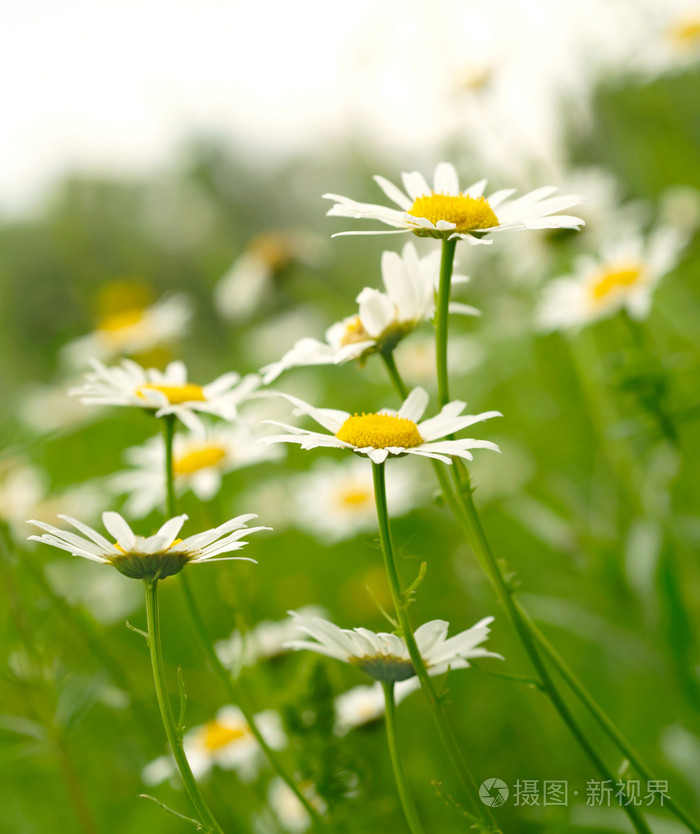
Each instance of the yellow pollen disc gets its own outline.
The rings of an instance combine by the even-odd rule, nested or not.
[[[272,269],[277,270],[284,268],[292,261],[294,252],[290,236],[278,233],[264,233],[253,238],[248,245],[248,250],[257,256]]]
[[[423,441],[414,422],[405,418],[384,414],[366,414],[348,416],[336,435],[337,438],[358,448],[370,447],[377,448],[395,447],[410,448],[420,445]]]
[[[338,498],[338,502],[343,508],[359,509],[367,505],[371,502],[373,503],[373,492],[365,487],[357,485],[351,485],[339,491]]]
[[[226,450],[220,446],[213,444],[204,444],[193,449],[174,460],[174,474],[177,476],[188,475],[206,468],[214,467],[222,461],[226,456]]]
[[[429,219],[434,225],[441,219],[455,224],[455,232],[464,233],[476,230],[488,229],[498,226],[499,222],[497,217],[484,197],[473,198],[461,195],[454,196],[433,193],[429,195],[418,197],[414,202],[408,213],[414,216]]]
[[[137,396],[143,397],[143,391],[149,390],[158,391],[164,394],[167,398],[170,404],[175,405],[195,401],[206,401],[206,397],[201,386],[192,383],[188,383],[181,385],[160,385],[148,383],[140,387],[136,392]]]
[[[611,293],[633,287],[639,280],[643,272],[641,264],[630,263],[628,264],[614,264],[604,268],[596,275],[590,289],[591,295],[595,302],[601,302]]]
[[[669,32],[670,39],[674,44],[682,49],[692,49],[700,46],[700,14],[695,15],[690,15],[677,21],[671,28]]]
[[[359,316],[355,316],[347,325],[340,343],[343,346],[366,341],[372,338],[365,329]]]
[[[177,538],[162,552],[166,552],[178,544],[182,542],[182,538]],[[127,555],[130,552],[125,550],[118,542],[115,542],[113,546],[123,554]],[[157,554],[148,554],[151,555],[159,555]]]
[[[214,720],[204,725],[202,736],[202,741],[205,748],[210,751],[214,752],[244,738],[249,735],[248,727],[242,724],[237,727],[226,726]]]
[[[115,334],[122,330],[127,329],[138,323],[142,320],[144,313],[143,309],[135,308],[105,316],[97,323],[97,330],[105,334]]]

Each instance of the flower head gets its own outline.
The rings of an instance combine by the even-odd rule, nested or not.
[[[358,313],[332,325],[326,332],[326,342],[321,342],[313,338],[303,338],[277,362],[262,368],[263,380],[267,385],[288,368],[307,365],[340,364],[350,360],[364,358],[372,353],[393,349],[404,337],[433,316],[435,307],[434,294],[439,282],[440,253],[436,251],[421,259],[412,243],[406,243],[401,254],[387,251],[382,254],[381,269],[385,292],[365,287],[356,298],[359,308]],[[470,306],[453,302],[450,307],[451,312],[479,316],[479,311]],[[469,279],[465,276],[453,275],[453,282],[464,283]]]
[[[433,188],[419,172],[403,173],[402,178],[406,193],[381,176],[376,176],[375,180],[387,197],[397,205],[399,209],[358,202],[336,194],[325,194],[324,198],[338,201],[328,212],[328,216],[335,216],[377,220],[395,229],[394,233],[411,232],[419,236],[446,239],[458,238],[473,243],[492,243],[490,237],[484,237],[498,232],[514,230],[555,228],[578,228],[584,223],[580,218],[556,213],[580,203],[578,196],[553,196],[557,188],[549,186],[539,188],[517,199],[509,199],[516,189],[503,189],[484,198],[486,180],[482,180],[461,191],[456,170],[452,164],[443,162],[436,165]],[[339,234],[377,234],[382,232],[370,231],[366,232],[345,232]]]
[[[78,530],[81,535],[35,520],[28,522],[45,531],[43,535],[28,537],[96,562],[113,566],[127,577],[139,579],[161,579],[176,574],[188,564],[196,564],[201,562],[240,559],[248,561],[256,561],[245,557],[222,557],[218,555],[240,549],[248,543],[242,540],[242,536],[270,528],[264,527],[246,527],[247,522],[257,517],[253,514],[238,516],[217,527],[184,539],[176,538],[188,516],[182,515],[169,519],[154,535],[147,537],[136,535],[122,516],[115,512],[105,512],[102,516],[104,526],[113,539],[113,544],[100,533],[82,522],[66,516],[59,516]]]
[[[297,443],[304,449],[327,447],[347,449],[370,458],[374,463],[381,464],[391,455],[413,454],[451,463],[451,456],[472,460],[470,449],[483,448],[499,451],[498,446],[490,441],[473,439],[439,440],[474,424],[501,415],[496,410],[475,415],[461,415],[466,403],[454,401],[445,405],[437,416],[419,422],[428,404],[428,395],[422,388],[416,388],[408,396],[398,411],[387,409],[374,413],[353,414],[336,409],[318,409],[291,395],[280,394],[296,406],[295,414],[307,414],[333,434],[310,431],[285,424],[274,422],[291,433],[262,438],[259,442],[268,443],[282,442]]]
[[[227,373],[207,385],[201,385],[188,381],[186,368],[182,362],[171,362],[163,372],[156,369],[145,369],[132,360],[124,359],[118,366],[107,367],[96,359],[92,361],[93,371],[85,374],[86,384],[68,392],[80,397],[83,404],[132,406],[154,411],[156,418],[173,414],[193,431],[204,434],[206,429],[197,413],[207,413],[229,420],[236,416],[237,406],[251,394],[259,384],[259,379],[255,374],[242,378],[236,373]]]
[[[573,275],[557,279],[547,286],[537,315],[539,326],[545,330],[577,328],[606,317],[625,309],[633,319],[642,319],[649,314],[654,287],[664,275],[676,266],[685,243],[685,236],[671,227],[659,227],[646,238],[637,233],[625,236],[603,247],[599,258],[586,255],[578,257]]]
[[[380,681],[395,682],[407,680],[416,674],[404,639],[396,634],[386,633],[376,633],[364,628],[342,629],[327,620],[317,617],[306,617],[290,612],[301,631],[313,638],[317,642],[301,641],[291,641],[288,646],[297,649],[305,649],[338,659],[355,666]],[[492,617],[487,617],[461,633],[447,638],[449,623],[442,620],[429,621],[415,630],[415,639],[422,658],[430,675],[440,675],[448,669],[468,668],[470,658],[490,657],[503,658],[479,646],[489,635]]]

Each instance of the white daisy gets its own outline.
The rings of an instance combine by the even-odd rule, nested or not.
[[[307,472],[294,476],[291,480],[291,491],[296,507],[293,517],[294,524],[316,536],[323,542],[330,544],[353,537],[362,532],[375,532],[377,521],[372,472],[365,462],[355,457],[340,463],[324,459],[319,461]],[[421,485],[417,473],[405,467],[400,478],[389,479],[387,486],[387,499],[391,517],[395,518],[408,512],[416,505]]]
[[[293,231],[269,231],[256,236],[249,242],[244,251],[220,280],[214,291],[214,300],[221,315],[232,321],[242,321],[254,314],[268,298],[273,289],[276,276],[296,262],[314,266],[322,253],[322,241],[316,236],[297,230]]]
[[[82,365],[91,358],[107,361],[117,356],[138,354],[184,335],[192,312],[191,302],[183,293],[159,300],[150,306],[135,306],[103,316],[98,322],[94,332],[69,343],[62,349],[62,356],[71,365]]]
[[[177,573],[187,565],[210,561],[237,560],[256,561],[245,557],[222,557],[218,555],[240,549],[248,543],[240,540],[243,536],[270,528],[262,527],[246,528],[246,523],[257,516],[249,514],[236,517],[217,527],[184,539],[176,538],[188,516],[182,515],[169,519],[154,535],[147,537],[136,535],[122,516],[115,512],[104,512],[102,516],[103,525],[115,541],[111,542],[97,531],[77,520],[66,516],[59,516],[79,531],[81,535],[35,520],[28,521],[46,532],[42,535],[28,537],[98,563],[112,565],[129,578],[146,579],[163,578]]]
[[[386,409],[376,413],[351,414],[340,410],[315,408],[301,400],[288,394],[278,394],[296,405],[295,414],[307,414],[333,434],[310,431],[274,421],[268,421],[287,430],[291,433],[265,437],[257,442],[266,443],[286,442],[299,444],[303,450],[324,447],[347,449],[370,458],[374,463],[381,464],[391,455],[413,454],[451,463],[451,456],[472,460],[470,449],[483,448],[500,451],[497,445],[489,441],[473,439],[438,440],[476,423],[501,415],[496,410],[475,415],[461,415],[466,403],[454,401],[445,405],[437,416],[418,423],[428,405],[428,394],[422,388],[416,388],[408,396],[398,411]]]
[[[408,196],[385,178],[376,175],[375,180],[387,197],[399,206],[399,210],[379,205],[362,203],[334,194],[324,194],[324,198],[338,201],[326,214],[333,216],[378,220],[395,229],[394,233],[411,232],[419,236],[447,239],[457,238],[473,243],[492,243],[491,238],[482,236],[504,231],[532,229],[567,228],[577,229],[584,223],[580,218],[556,213],[578,204],[581,198],[575,196],[553,196],[557,188],[550,186],[541,187],[517,199],[510,199],[515,189],[504,189],[493,193],[487,198],[483,196],[487,180],[482,180],[461,191],[456,170],[452,164],[443,162],[436,165],[433,189],[419,172],[403,173],[402,180]],[[342,232],[338,234],[376,234],[392,232]]]
[[[294,793],[281,778],[275,777],[270,783],[268,791],[268,804],[273,811],[279,823],[284,830],[295,834],[306,831],[311,824],[311,819],[307,811]],[[304,796],[320,814],[324,814],[327,809],[326,803],[319,797],[313,784],[307,781],[299,786]]]
[[[259,379],[255,374],[242,378],[236,373],[227,373],[207,385],[202,386],[188,381],[185,365],[180,361],[170,363],[163,372],[156,369],[145,369],[131,360],[125,359],[117,366],[107,367],[98,360],[92,360],[93,371],[85,374],[86,384],[70,390],[69,394],[79,396],[84,404],[130,406],[153,410],[157,418],[173,414],[194,432],[205,434],[205,426],[196,412],[206,413],[230,420],[236,416],[237,406],[251,394],[259,384]]]
[[[287,642],[298,635],[298,630],[292,618],[288,617],[279,621],[262,621],[253,628],[244,632],[235,629],[227,639],[217,643],[215,647],[220,660],[231,671],[237,674],[242,667],[254,665],[258,660],[267,660],[285,653]],[[321,607],[309,605],[299,609],[304,616],[322,616],[325,612]]]
[[[230,472],[258,463],[279,458],[274,448],[255,443],[261,434],[253,431],[247,423],[237,422],[211,428],[205,440],[197,434],[181,432],[175,435],[173,447],[173,470],[175,490],[179,496],[190,489],[202,501],[209,501],[220,491],[223,476]],[[129,494],[123,509],[129,517],[144,517],[162,504],[165,488],[165,450],[162,437],[156,435],[141,446],[128,448],[123,455],[132,468],[114,475],[109,480],[110,487],[118,494]]]
[[[262,368],[263,380],[266,385],[275,379],[285,370],[292,367],[310,365],[339,364],[354,359],[364,358],[372,353],[392,349],[409,333],[433,316],[435,308],[435,291],[439,285],[440,252],[436,251],[421,259],[412,243],[406,243],[400,256],[397,252],[384,251],[381,260],[381,271],[385,292],[366,287],[358,294],[359,313],[332,325],[326,332],[326,343],[312,338],[303,338],[277,362]],[[477,308],[454,302],[450,306],[450,312],[471,315],[480,315]],[[453,275],[453,281],[463,283],[469,279],[465,276]]]
[[[242,781],[251,782],[257,777],[265,758],[242,713],[237,707],[231,705],[223,707],[217,714],[216,718],[202,725],[194,727],[185,734],[183,739],[185,752],[192,771],[197,780],[206,777],[214,766],[227,770],[234,770]],[[254,716],[256,725],[271,748],[277,750],[284,749],[287,741],[279,715],[270,709]],[[163,756],[147,765],[142,774],[144,782],[151,785],[157,784],[174,775],[176,771],[175,763],[170,756]]]
[[[335,718],[335,733],[340,736],[344,735],[353,729],[379,720],[384,716],[385,708],[385,698],[383,689],[379,681],[373,684],[356,686],[336,697],[334,702]],[[396,683],[394,687],[394,703],[398,704],[408,695],[420,688],[420,681],[415,677]]]
[[[576,329],[625,309],[633,319],[641,319],[647,316],[650,310],[653,291],[659,280],[676,266],[687,237],[671,227],[659,227],[645,238],[640,233],[626,234],[603,248],[599,257],[584,255],[576,258],[574,274],[556,280],[546,287],[537,315],[538,326],[543,330]]]
[[[360,669],[380,681],[397,682],[412,678],[416,674],[404,638],[392,633],[376,633],[364,628],[342,629],[322,618],[302,616],[290,611],[300,630],[311,637],[313,641],[293,641],[288,644],[290,648],[305,649],[343,661]],[[494,657],[504,659],[499,655],[480,647],[490,632],[489,624],[493,621],[493,617],[487,617],[468,629],[448,639],[447,632],[450,624],[443,620],[429,621],[415,630],[415,639],[421,656],[430,675],[438,675],[450,669],[468,668],[470,658]]]

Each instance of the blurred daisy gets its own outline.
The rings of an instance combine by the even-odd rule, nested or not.
[[[326,343],[312,338],[303,338],[277,362],[262,368],[263,380],[266,384],[274,380],[285,370],[292,367],[307,365],[338,364],[354,359],[364,358],[372,353],[391,350],[409,333],[433,316],[435,307],[435,291],[439,285],[440,252],[436,251],[421,259],[412,243],[406,243],[400,256],[397,252],[384,251],[381,260],[381,271],[385,292],[365,287],[358,296],[359,312],[332,325],[326,332]],[[472,315],[480,315],[476,308],[454,302],[450,306],[451,312]],[[469,279],[465,276],[455,275],[453,281],[464,283]]]
[[[293,641],[288,644],[291,648],[308,650],[337,659],[359,668],[379,681],[392,682],[404,681],[415,676],[414,668],[404,639],[396,634],[376,633],[364,628],[342,629],[327,620],[316,617],[305,617],[290,611],[301,631],[311,637],[312,641]],[[469,668],[469,659],[487,657],[504,658],[479,646],[490,634],[489,624],[493,621],[493,617],[487,617],[468,629],[448,639],[447,632],[450,624],[443,620],[433,620],[415,630],[415,639],[422,658],[430,675],[439,675],[449,669]]]
[[[245,632],[234,630],[228,639],[218,642],[215,648],[220,660],[230,670],[237,673],[243,666],[252,666],[259,660],[271,659],[287,652],[286,643],[298,635],[298,630],[292,618],[287,617],[279,621],[262,621],[253,628]],[[320,606],[306,606],[299,611],[305,616],[322,616],[325,612]]]
[[[661,278],[676,266],[687,238],[675,229],[661,226],[644,238],[641,234],[628,234],[603,248],[598,258],[589,255],[579,256],[575,262],[575,271],[572,275],[554,280],[544,291],[542,301],[536,315],[539,328],[549,330],[578,328],[624,309],[633,319],[643,319],[650,311],[653,290]]]
[[[62,351],[63,358],[71,365],[82,365],[92,357],[105,361],[121,355],[133,355],[159,346],[184,335],[192,312],[191,301],[183,294],[177,294],[145,307],[135,306],[105,315],[98,322],[94,332],[67,344]]]
[[[85,374],[86,384],[68,391],[72,395],[79,396],[82,403],[86,404],[132,406],[154,411],[156,418],[173,414],[191,430],[201,434],[206,434],[205,426],[197,412],[210,414],[229,420],[237,415],[237,406],[249,396],[259,384],[259,378],[255,375],[249,375],[241,379],[239,374],[232,372],[223,375],[213,382],[203,386],[188,381],[186,366],[181,362],[171,362],[163,372],[156,369],[145,369],[131,360],[125,359],[117,366],[107,367],[98,360],[92,360],[93,371]]]
[[[268,421],[288,430],[290,434],[273,435],[260,439],[261,444],[278,442],[297,443],[304,449],[323,447],[347,449],[370,458],[375,464],[383,463],[389,455],[412,454],[451,463],[451,456],[472,460],[470,449],[483,448],[500,451],[497,445],[489,441],[473,439],[439,440],[478,422],[502,415],[494,410],[474,415],[461,415],[466,403],[454,401],[445,405],[437,416],[418,423],[428,405],[428,395],[422,388],[416,388],[408,396],[398,411],[386,409],[376,413],[351,414],[340,410],[315,408],[301,400],[288,394],[278,394],[296,405],[295,414],[307,414],[333,434],[310,431],[274,421]]]
[[[307,830],[311,824],[310,816],[297,797],[284,781],[276,776],[271,782],[268,791],[268,804],[273,811],[279,823],[285,831],[294,832],[302,832]],[[304,782],[300,786],[302,792],[305,797],[319,813],[323,814],[327,809],[326,803],[319,797],[312,783]]]
[[[334,702],[335,718],[335,733],[340,736],[344,735],[353,729],[380,720],[385,714],[385,698],[382,686],[378,681],[373,684],[357,686],[337,696]],[[420,688],[419,680],[415,677],[396,683],[394,687],[394,696],[396,704],[400,703],[405,697]]]
[[[269,296],[274,287],[275,279],[294,263],[313,265],[318,262],[323,244],[319,237],[300,231],[270,231],[254,237],[248,244],[245,250],[221,279],[214,291],[215,302],[221,315],[232,321],[242,321],[254,314]]]
[[[175,435],[173,447],[173,471],[176,494],[181,495],[189,489],[202,501],[209,501],[220,491],[223,476],[233,471],[262,462],[280,458],[274,448],[261,445],[256,442],[261,435],[253,431],[247,423],[235,422],[214,427],[209,432],[206,439],[194,434],[179,433]],[[124,454],[125,459],[134,468],[115,474],[108,482],[117,494],[129,494],[124,507],[127,516],[144,517],[162,504],[165,487],[165,450],[162,438],[157,435],[140,446],[127,449]]]
[[[350,538],[364,531],[376,531],[377,521],[372,472],[361,459],[352,459],[340,464],[325,459],[320,461],[309,471],[293,478],[291,491],[297,507],[293,517],[295,525],[317,536],[322,542],[332,543]],[[415,472],[404,470],[401,478],[390,479],[387,485],[387,497],[391,518],[405,514],[415,506],[420,490],[420,483]]]
[[[148,537],[136,536],[122,516],[115,512],[104,512],[102,516],[103,525],[115,541],[111,542],[97,531],[85,524],[67,516],[59,516],[79,531],[82,536],[34,519],[29,522],[45,531],[42,536],[30,536],[31,540],[39,541],[92,561],[113,566],[127,577],[139,579],[161,579],[179,572],[187,565],[210,561],[239,560],[256,561],[247,557],[221,557],[220,554],[242,549],[248,542],[240,541],[243,536],[270,528],[262,527],[246,528],[246,523],[257,516],[251,514],[239,516],[217,527],[184,539],[176,538],[188,516],[180,515],[168,520],[154,535]]]
[[[214,719],[202,725],[194,727],[183,736],[184,749],[192,771],[196,779],[205,778],[215,766],[225,770],[235,770],[242,782],[251,782],[257,777],[265,758],[242,713],[237,707],[229,705],[222,708]],[[275,750],[284,749],[287,741],[279,715],[270,709],[254,716],[255,724],[270,747]],[[176,773],[175,763],[169,756],[163,756],[147,765],[142,774],[143,781],[150,785],[158,784]]]
[[[412,232],[419,236],[446,239],[458,238],[473,243],[492,243],[491,239],[482,236],[504,231],[532,229],[567,228],[577,229],[584,223],[580,218],[556,213],[580,203],[578,196],[553,196],[557,189],[551,186],[541,187],[517,199],[509,199],[516,189],[502,189],[484,198],[486,180],[482,180],[461,191],[456,170],[452,164],[443,162],[436,165],[433,188],[419,172],[403,173],[402,178],[407,195],[383,177],[376,176],[375,180],[387,197],[399,206],[399,210],[379,205],[362,203],[334,194],[324,194],[324,198],[338,201],[326,214],[333,216],[376,220],[396,229],[393,233]],[[393,232],[343,232],[338,234],[376,234]]]

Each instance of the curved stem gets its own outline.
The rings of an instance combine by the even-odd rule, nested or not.
[[[378,464],[372,462],[374,487],[380,538],[387,575],[402,637],[405,641],[416,674],[429,703],[436,728],[452,764],[468,797],[472,812],[483,821],[485,812],[495,826],[495,821],[489,810],[480,808],[477,786],[442,710],[439,698],[416,643],[397,567],[392,541],[386,497],[385,472],[384,463]]]
[[[438,398],[440,409],[449,402],[449,386],[447,360],[448,318],[452,273],[457,240],[452,240],[443,240],[441,261],[439,286],[437,295],[435,316],[436,338],[437,370]]]
[[[408,789],[398,742],[394,690],[394,682],[382,682],[384,694],[387,740],[398,793],[408,826],[412,834],[424,834],[424,830],[417,814],[413,800]]]
[[[238,705],[252,734],[272,767],[292,791],[315,823],[321,823],[321,818],[318,812],[300,790],[291,776],[287,773],[275,751],[270,747],[256,723],[254,712],[241,685],[228,671],[220,660],[215,650],[198,606],[186,571],[181,571],[180,577],[190,618],[193,624],[199,643],[212,669],[216,675],[230,700]],[[173,446],[175,427],[175,419],[173,415],[166,415],[164,424],[167,513],[170,518],[176,515],[176,505],[174,485]]]
[[[209,808],[200,791],[184,752],[182,729],[177,726],[172,710],[167,691],[161,643],[157,589],[158,579],[144,580],[146,603],[148,638],[156,695],[168,741],[187,792],[202,824],[206,827],[206,831],[216,834],[224,834]]]

